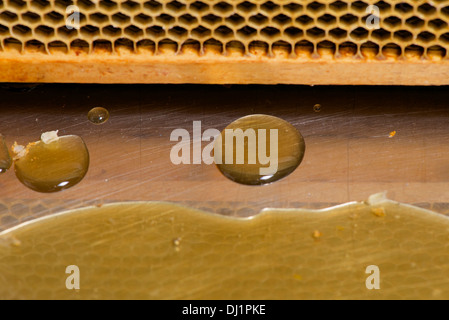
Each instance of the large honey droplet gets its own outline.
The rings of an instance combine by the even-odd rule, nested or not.
[[[5,142],[4,138],[0,133],[0,174],[5,172],[10,168],[12,164],[12,160]]]
[[[89,165],[89,154],[86,146],[83,140],[78,136],[71,135],[59,137],[54,135],[49,138],[44,134],[39,142],[31,143],[15,158],[15,173],[19,180],[26,186],[33,190],[47,193],[60,191],[72,187],[81,181],[87,173]]]
[[[260,185],[276,181],[292,173],[302,161],[305,150],[305,142],[298,130],[285,120],[272,116],[258,114],[243,117],[233,122],[224,129],[216,141],[214,151],[216,164],[220,171],[228,178],[239,183],[249,185]]]

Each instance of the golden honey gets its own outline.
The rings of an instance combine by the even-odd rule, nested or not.
[[[107,109],[100,107],[95,107],[88,112],[88,119],[91,123],[99,125],[100,124],[102,124],[108,121],[109,117],[109,113]]]
[[[0,233],[0,299],[244,299],[449,299],[449,219],[445,216],[414,207],[401,204],[375,196],[367,202],[355,202],[325,210],[267,209],[252,218],[230,218],[160,202],[119,203],[70,211],[45,218]],[[69,275],[64,272],[69,265],[80,269],[80,290],[69,290],[64,286]],[[368,289],[369,271],[374,266],[379,269],[380,289]],[[372,212],[385,212],[379,216]]]
[[[0,174],[5,172],[10,168],[12,164],[12,160],[7,147],[5,141],[4,137],[0,134]]]
[[[47,193],[60,191],[71,187],[79,183],[87,173],[89,165],[89,154],[86,146],[83,140],[78,136],[71,135],[58,137],[53,136],[54,132],[43,134],[41,140],[30,144],[25,149],[16,145],[14,149],[18,151],[14,163],[14,167],[17,178],[26,186],[35,191]],[[45,138],[46,134],[50,134],[50,138]]]

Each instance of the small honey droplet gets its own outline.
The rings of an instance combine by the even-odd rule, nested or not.
[[[80,182],[87,173],[89,165],[89,154],[86,146],[83,140],[79,136],[71,135],[58,137],[55,131],[50,134],[43,134],[41,140],[36,142],[31,143],[24,149],[16,145],[12,148],[15,150],[20,150],[20,154],[14,158],[14,167],[17,178],[26,186],[35,191],[46,193],[55,192],[70,188]]]
[[[315,104],[313,107],[314,112],[320,112],[321,110],[321,104]]]
[[[0,174],[6,172],[10,168],[12,164],[12,160],[7,147],[6,144],[4,137],[0,134]]]
[[[285,120],[273,116],[257,114],[240,118],[228,125],[215,141],[214,152],[215,163],[224,176],[235,182],[247,185],[264,185],[281,179],[292,173],[299,165],[304,157],[305,149],[304,139],[297,129]]]
[[[109,117],[109,113],[108,110],[102,107],[95,107],[88,112],[88,118],[91,123],[96,124],[102,124],[108,121]]]
[[[383,207],[379,207],[377,208],[372,208],[371,211],[375,216],[380,217],[385,217],[386,215],[385,209]]]
[[[316,230],[312,233],[312,237],[316,240],[317,240],[322,237],[322,233],[318,230]]]
[[[389,138],[391,138],[395,136],[396,135],[396,131],[393,131],[389,133]]]

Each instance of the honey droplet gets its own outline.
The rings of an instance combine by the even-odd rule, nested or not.
[[[316,104],[313,106],[313,110],[316,112],[320,112],[321,110],[321,105],[320,104]]]
[[[108,121],[109,117],[109,113],[107,109],[100,107],[95,107],[88,112],[88,120],[94,124],[102,124]]]
[[[7,147],[5,141],[4,137],[0,134],[0,174],[5,172],[10,168],[12,164],[12,160]]]
[[[72,135],[57,137],[57,131],[43,134],[40,141],[28,144],[25,150],[15,144],[14,149],[20,151],[19,155],[14,159],[15,172],[18,179],[26,186],[35,191],[47,193],[60,191],[72,187],[81,181],[87,173],[89,165],[89,154],[86,146],[84,142],[79,136]]]
[[[229,179],[242,184],[251,185],[261,185],[276,181],[292,173],[299,165],[303,158],[305,150],[305,143],[303,137],[294,126],[282,119],[272,116],[258,114],[244,117],[233,122],[225,128],[215,142],[214,152],[215,162],[219,170]]]

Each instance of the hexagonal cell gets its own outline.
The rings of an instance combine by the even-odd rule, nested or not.
[[[21,41],[17,39],[9,37],[9,38],[4,39],[3,42],[4,48],[8,50],[12,50],[16,51],[20,53],[22,52],[22,47],[23,45]]]
[[[234,35],[234,31],[228,27],[223,25],[214,30],[214,34],[218,36],[219,37],[225,38],[229,38],[233,36]]]
[[[418,59],[422,57],[424,53],[424,48],[415,44],[407,46],[404,50],[404,54],[406,58],[411,59]]]
[[[449,44],[449,32],[447,33],[445,33],[440,36],[440,40],[447,44]]]
[[[428,48],[426,53],[428,58],[434,61],[438,61],[446,57],[447,53],[447,50],[441,46],[436,45]]]
[[[51,54],[64,54],[68,53],[68,45],[61,41],[53,41],[48,44],[48,49]]]
[[[122,33],[122,29],[114,26],[112,25],[111,25],[104,27],[102,30],[102,34],[103,34],[109,37],[116,37],[121,35]]]
[[[271,1],[267,1],[269,2],[266,2],[260,6],[260,9],[268,14],[273,14],[279,11],[280,10],[280,6],[275,3]]]
[[[314,46],[312,42],[305,40],[304,40],[297,42],[295,45],[295,50],[294,48],[295,54],[299,57],[310,57],[311,55],[314,51]]]
[[[36,40],[30,40],[25,43],[25,51],[31,52],[34,53],[40,53],[44,54],[47,52],[46,49],[45,45],[43,42]]]
[[[245,26],[237,31],[238,32],[236,33],[242,37],[246,38],[250,38],[256,35],[257,34],[257,30],[251,27],[247,26]]]
[[[423,4],[418,7],[418,11],[423,14],[426,15],[432,15],[436,12],[436,8],[430,4],[428,3],[424,3],[426,4]]]
[[[268,20],[269,19],[265,16],[259,13],[259,14],[252,16],[249,20],[252,24],[260,26],[266,24]]]
[[[424,31],[419,34],[417,38],[421,41],[427,43],[432,41],[435,40],[436,36],[432,33],[427,31]]]
[[[216,15],[212,14],[208,14],[208,15],[202,17],[201,20],[207,24],[211,26],[213,26],[222,22],[222,18]]]
[[[405,14],[413,11],[413,7],[410,4],[406,3],[399,3],[395,5],[395,11],[399,12],[400,13]]]
[[[385,13],[389,11],[391,9],[391,5],[388,3],[382,0],[383,1],[380,1],[374,4],[375,6],[379,8],[379,10],[381,13]]]
[[[186,7],[186,5],[185,4],[180,2],[176,0],[169,2],[166,6],[166,8],[176,14],[177,13],[181,14],[185,11]]]
[[[119,54],[128,54],[133,53],[135,49],[134,46],[134,42],[131,40],[127,38],[118,38],[114,43],[114,51],[118,53]]]
[[[145,26],[152,22],[153,19],[149,16],[142,13],[141,13],[137,15],[133,18],[133,21],[137,24],[142,25],[140,26]]]
[[[317,50],[318,54],[322,57],[327,56],[334,56],[336,52],[336,47],[335,43],[331,42],[332,41],[324,40],[326,41],[322,41],[317,44]]]
[[[130,25],[124,29],[124,34],[130,37],[135,38],[142,37],[144,34],[143,30],[140,28],[134,25]]]
[[[350,33],[350,37],[357,40],[362,40],[367,38],[369,34],[369,31],[366,29],[362,27],[359,27],[355,29]]]
[[[347,37],[347,33],[348,34],[346,30],[340,28],[336,28],[329,31],[329,34],[333,39],[338,40],[342,39]]]
[[[245,48],[244,44],[239,41],[231,41],[226,44],[226,53],[230,56],[243,56],[245,53]]]
[[[20,25],[15,25],[12,29],[12,34],[15,36],[19,36],[17,37],[24,36],[29,36],[31,33],[31,29],[27,26],[19,24]]]
[[[159,2],[154,0],[150,0],[150,1],[145,2],[143,6],[144,10],[148,11],[150,13],[155,14],[159,13],[162,9],[162,4]]]
[[[5,35],[9,34],[9,28],[6,26],[0,24],[0,35],[4,36]]]
[[[46,0],[32,0],[30,3],[31,8],[36,9],[34,10],[42,11],[46,8],[50,6],[50,2]]]
[[[49,37],[53,36],[55,32],[54,29],[48,26],[44,25],[39,25],[35,30],[35,34],[45,37]]]
[[[289,43],[285,41],[277,41],[272,44],[272,48],[271,50],[274,55],[275,56],[283,58],[288,58],[289,56],[292,52],[292,45]]]
[[[63,26],[59,28],[58,27],[57,32],[58,36],[64,39],[70,39],[78,35],[78,31],[75,29],[70,29],[66,27],[68,26]]]
[[[356,44],[352,42],[345,42],[338,45],[338,53],[343,57],[351,57],[356,55],[357,54],[357,50],[358,48]]]
[[[89,44],[84,40],[80,39],[75,39],[77,40],[72,41],[70,45],[70,50],[76,54],[77,55],[82,54],[86,54],[89,52],[90,48]]]
[[[447,6],[445,7],[440,9],[442,14],[447,17],[449,17],[449,6]]]
[[[65,11],[65,9],[69,6],[74,4],[72,0],[55,0],[54,3],[56,8],[59,8]]]
[[[57,23],[63,22],[65,21],[64,16],[57,12],[53,11],[44,15],[44,19],[50,23],[55,24],[59,24]]]
[[[181,38],[187,36],[188,32],[187,29],[178,26],[174,26],[176,27],[171,28],[168,33],[172,36],[176,38]]]
[[[155,42],[147,39],[143,39],[145,40],[138,41],[136,45],[136,49],[138,53],[149,54],[154,54],[156,45],[155,46]]]
[[[261,41],[253,41],[249,44],[248,48],[249,54],[251,54],[257,56],[264,56],[268,54],[269,47],[268,43]]]
[[[428,22],[429,27],[435,30],[440,30],[444,28],[448,28],[448,23],[440,19],[435,19]]]
[[[19,10],[25,7],[26,6],[26,2],[22,0],[9,0],[8,2],[8,6],[15,8],[17,10]]]
[[[181,48],[181,52],[185,54],[188,53],[192,53],[199,54],[201,47],[201,45],[199,41],[191,39],[188,39],[182,43]]]
[[[133,14],[141,9],[141,4],[137,2],[130,0],[128,0],[120,4],[121,9],[130,14]]]
[[[208,53],[217,54],[222,54],[223,52],[223,44],[219,41],[215,39],[211,38],[203,43],[203,49],[206,54]]]
[[[290,24],[292,20],[290,17],[284,14],[280,14],[276,16],[272,19],[273,22],[279,26],[283,26],[287,24]]]
[[[93,1],[89,0],[77,0],[76,3],[76,4],[81,10],[85,11],[89,11],[95,9],[95,3]]]
[[[88,37],[92,38],[98,36],[100,33],[100,31],[98,27],[90,25],[85,25],[87,26],[83,26],[80,30],[80,32],[84,37]]]
[[[401,30],[394,32],[394,39],[399,40],[397,41],[407,42],[413,39],[413,34],[410,32],[406,30]]]
[[[293,2],[288,4],[287,4],[283,6],[283,7],[285,11],[291,13],[289,14],[294,14],[302,11],[303,10],[303,6],[302,5],[298,3]]]
[[[317,27],[313,27],[315,28],[308,29],[306,32],[307,36],[309,36],[311,38],[319,38],[324,37],[325,33],[325,31],[324,30]]]
[[[94,53],[105,54],[109,53],[109,54],[113,52],[113,46],[111,42],[111,41],[104,39],[98,39],[100,40],[96,40],[93,42],[92,49]]]
[[[122,13],[118,12],[112,16],[112,21],[120,25],[126,24],[130,22],[130,17]]]
[[[195,17],[189,14],[184,14],[178,18],[178,21],[182,24],[188,27],[189,27],[193,25],[198,23],[198,19]]]
[[[339,18],[340,23],[341,23],[346,26],[350,26],[357,23],[359,18],[351,14],[345,14]]]
[[[402,55],[402,50],[400,46],[394,43],[389,43],[382,47],[382,55],[387,58],[391,58],[395,59]]]
[[[276,28],[272,27],[266,27],[261,30],[261,35],[268,37],[272,37],[279,36],[280,34],[280,30]]]
[[[234,13],[234,14],[226,18],[225,20],[233,26],[236,27],[240,27],[243,23],[244,25],[245,20],[243,17],[236,13]]]
[[[14,13],[9,11],[2,11],[4,12],[0,13],[0,21],[4,21],[8,23],[10,23],[14,22],[18,20],[18,18],[17,14]]]
[[[322,12],[324,9],[325,11],[325,5],[317,1],[315,1],[307,5],[307,10],[309,10],[315,13],[316,14]]]
[[[332,11],[339,12],[341,12],[347,10],[348,6],[347,2],[344,2],[339,0],[330,4],[329,7]]]
[[[198,38],[205,38],[211,35],[211,30],[205,27],[200,25],[192,30],[191,31],[192,36],[194,36]]]
[[[164,36],[165,36],[165,31],[163,27],[156,25],[149,27],[146,30],[146,34],[151,37],[154,38],[160,38]]]
[[[295,27],[290,27],[284,30],[284,34],[291,39],[296,39],[300,37],[304,34],[303,30],[300,29]]]
[[[382,28],[371,31],[373,32],[372,33],[372,36],[373,38],[378,40],[383,41],[390,38],[391,37],[391,33],[388,31]]]
[[[375,57],[379,54],[380,50],[379,45],[371,41],[370,41],[363,43],[360,47],[360,51],[362,55],[363,56],[368,59],[371,59]]]
[[[39,15],[33,12],[27,12],[23,14],[22,15],[22,19],[26,21],[27,22],[31,23],[35,23],[39,21],[41,19]]]
[[[383,20],[383,24],[384,23],[386,27],[388,27],[392,29],[400,27],[402,24],[402,20],[395,16],[391,16]],[[409,20],[412,19],[411,17]]]
[[[336,19],[333,15],[327,14],[323,15],[318,18],[318,23],[322,25],[323,26],[330,26],[336,23]]]
[[[109,21],[109,17],[108,16],[101,13],[94,13],[96,14],[92,14],[89,16],[90,20],[96,23],[100,24],[107,23]]]
[[[362,1],[356,1],[351,4],[351,10],[361,13],[366,13],[366,10],[368,6],[368,4]]]
[[[237,5],[236,9],[244,13],[250,12],[255,10],[256,6],[254,3],[248,1],[244,1]]]
[[[209,5],[203,2],[199,1],[195,1],[194,3],[190,4],[190,9],[196,12],[198,12],[200,13],[209,9]]]
[[[303,26],[308,26],[312,24],[313,23],[313,19],[310,17],[306,15],[301,15],[303,16],[298,17],[295,21],[302,25]]]
[[[418,17],[414,16],[409,18],[406,20],[406,25],[407,25],[413,28],[421,28],[424,24],[425,23],[424,20],[423,20]]]

